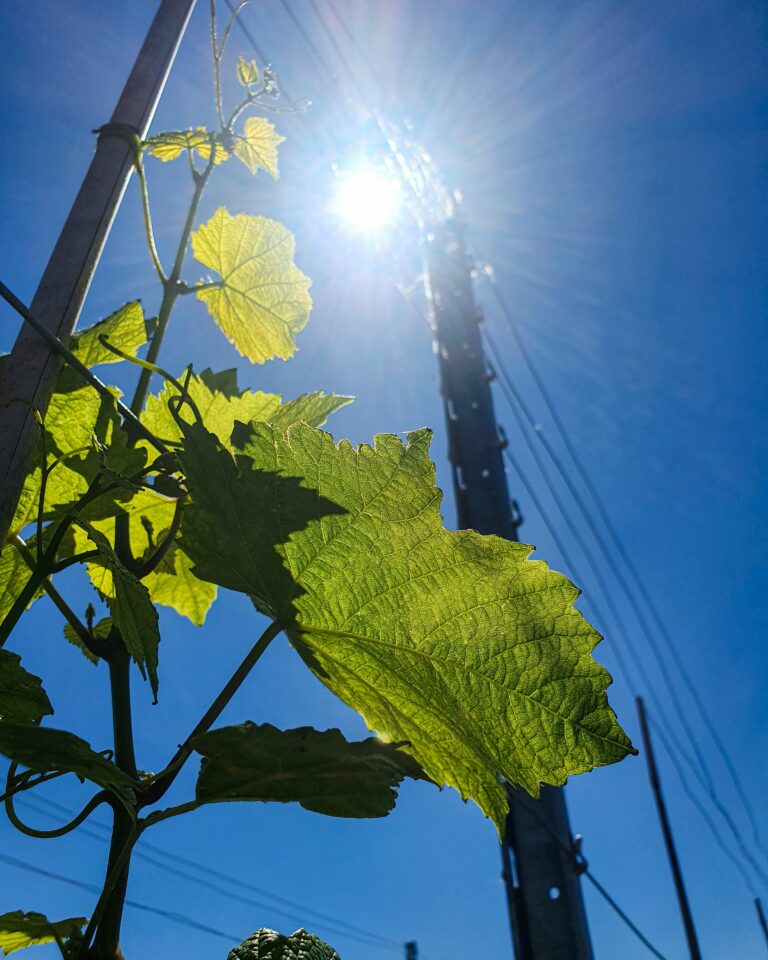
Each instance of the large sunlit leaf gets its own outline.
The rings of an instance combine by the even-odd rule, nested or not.
[[[214,164],[218,165],[228,159],[229,155],[228,151],[223,147],[218,138],[204,127],[200,126],[189,130],[164,132],[153,136],[144,141],[144,151],[164,162],[174,160],[184,151],[197,153],[206,163],[210,160],[212,149],[215,144]]]
[[[99,338],[103,336],[114,346],[131,356],[135,356],[139,348],[147,342],[147,329],[140,301],[133,301],[126,304],[105,319],[71,336],[69,347],[76,357],[89,368],[101,364],[119,362],[121,358],[105,346]]]
[[[68,731],[2,720],[0,724],[0,753],[34,771],[40,773],[59,771],[71,772],[110,791],[132,812],[134,797],[134,782],[112,762],[94,751],[87,742]]]
[[[39,723],[44,716],[53,714],[53,709],[43,688],[40,678],[26,671],[21,665],[19,655],[0,648],[0,720],[35,724]]]
[[[385,740],[403,742],[433,781],[456,787],[464,798],[472,798],[502,830],[508,804],[502,778],[537,797],[542,782],[559,786],[571,775],[622,759],[632,748],[608,704],[606,692],[611,676],[590,656],[600,637],[573,607],[579,591],[541,561],[527,560],[531,547],[469,531],[449,532],[442,525],[427,430],[409,434],[407,445],[387,434],[358,449],[300,423],[284,434],[266,424],[255,423],[237,434],[234,457],[201,428],[188,427],[180,456],[191,495],[182,530],[182,543],[199,577],[251,594],[258,607],[286,625],[289,635],[309,666]],[[249,479],[257,475],[294,482],[305,495],[317,490],[316,512],[295,521],[291,499],[271,494],[265,479],[258,490]]]
[[[245,120],[243,133],[235,136],[233,151],[236,157],[246,165],[253,175],[260,169],[265,169],[276,181],[279,177],[278,168],[278,147],[286,138],[278,134],[270,121],[263,117],[250,117]]]
[[[303,929],[299,929],[289,936],[282,935],[270,929],[262,928],[254,933],[228,954],[227,960],[340,960],[338,953],[316,936]]]
[[[294,237],[282,224],[270,219],[242,214],[233,217],[222,207],[192,235],[192,246],[195,258],[221,276],[221,285],[200,290],[198,296],[207,306],[216,323],[239,352],[254,362],[261,363],[276,356],[287,360],[295,351],[295,337],[307,323],[312,302],[308,292],[310,281],[293,263]]]
[[[57,938],[62,942],[78,937],[88,919],[81,917],[52,922],[42,913],[14,911],[0,915],[0,949],[6,956],[18,950],[32,946],[55,942]]]
[[[365,818],[386,816],[395,806],[398,786],[406,776],[422,779],[425,775],[413,758],[393,745],[372,737],[360,742],[348,742],[339,730],[318,731],[309,726],[282,731],[268,723],[259,725],[249,722],[208,732],[192,741],[193,748],[204,757],[196,788],[197,799],[206,802],[239,801],[298,802],[304,809],[336,817]]]
[[[91,525],[79,520],[78,525],[83,529],[98,551],[98,557],[93,561],[94,565],[102,567],[110,574],[113,593],[107,600],[115,627],[119,632],[128,651],[144,678],[149,680],[154,698],[157,698],[158,681],[157,674],[159,638],[158,615],[145,585],[140,581],[121,563],[107,537]]]

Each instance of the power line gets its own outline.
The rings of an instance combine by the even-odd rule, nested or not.
[[[218,893],[229,899],[235,899],[260,909],[269,909],[290,919],[302,921],[308,916],[314,917],[314,922],[335,935],[348,938],[363,943],[367,946],[391,950],[400,948],[399,942],[309,907],[303,904],[272,893],[238,877],[234,879],[225,873],[206,864],[177,854],[143,840],[134,852],[134,856],[147,862],[160,869]],[[36,809],[45,816],[56,819],[56,815],[39,806],[52,808],[67,816],[71,816],[74,811],[62,804],[44,797],[30,794],[18,797],[17,803],[26,804]],[[235,892],[162,861],[170,860],[202,872],[208,877],[214,877],[236,888]],[[292,908],[294,913],[236,892],[246,888],[257,894]],[[109,843],[108,838],[85,826],[80,832],[101,843]],[[109,833],[108,825],[91,820],[91,826]]]
[[[616,565],[604,539],[600,534],[590,511],[568,473],[563,462],[542,430],[515,387],[498,350],[493,344],[487,329],[484,336],[492,349],[502,383],[506,383],[507,389],[515,401],[509,405],[519,407],[544,448],[579,509],[596,541],[606,563],[621,587],[631,606],[642,632],[653,652],[675,712],[699,763],[698,767],[684,748],[678,743],[677,748],[728,827],[742,855],[763,883],[768,886],[768,875],[751,854],[738,826],[716,790],[713,778],[686,717],[666,669],[666,665],[648,623],[632,590]],[[653,687],[633,646],[629,645],[632,657],[661,715],[666,716],[653,691]],[[610,598],[610,594],[601,581],[604,595],[616,619],[616,609]],[[492,289],[497,290],[496,285],[492,283]]]
[[[659,951],[637,925],[619,905],[613,897],[591,871],[584,860],[577,857],[573,848],[564,842],[537,811],[533,803],[526,803],[525,810],[538,821],[552,837],[573,862],[575,869],[589,880],[598,892],[624,923],[652,954],[660,960],[667,960],[664,954]]]
[[[755,842],[763,854],[767,856],[753,808],[747,797],[734,763],[717,730],[662,618],[630,555],[613,523],[603,500],[569,437],[555,404],[530,354],[519,326],[514,322],[511,310],[492,275],[483,270],[488,282],[529,372],[540,392],[558,433],[607,530],[615,548],[628,571],[702,719],[728,771],[751,825]],[[689,733],[694,749],[711,784],[711,779],[705,762],[699,751],[694,737]],[[625,592],[629,596],[623,577],[617,577]],[[681,723],[688,729],[684,716],[680,710]],[[597,539],[602,540],[596,532],[596,525],[590,524]]]
[[[131,899],[126,898],[125,903],[128,907],[150,913],[184,926],[216,936],[227,939],[230,944],[235,944],[244,940],[241,935],[226,932],[200,923],[194,919],[178,912],[164,910],[160,908]],[[101,891],[98,886],[77,880],[17,858],[12,856],[0,853],[0,861],[16,868],[42,876],[98,895]]]

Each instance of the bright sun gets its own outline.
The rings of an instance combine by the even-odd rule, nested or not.
[[[375,233],[393,222],[399,213],[401,202],[400,184],[384,171],[373,167],[361,167],[342,174],[334,204],[336,214],[355,229],[368,233]]]

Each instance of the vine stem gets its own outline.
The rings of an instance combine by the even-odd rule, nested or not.
[[[89,956],[107,959],[118,956],[120,928],[129,875],[131,851],[141,831],[141,825],[121,806],[115,805],[106,881],[90,922],[85,941],[87,945],[94,936],[93,948]],[[122,642],[115,645],[108,658],[109,667],[116,767],[138,781],[133,734],[130,695],[130,658],[127,650]]]
[[[94,647],[92,635],[84,623],[80,620],[55,587],[48,576],[42,582],[42,586],[46,593],[65,618],[87,650],[95,656],[102,656],[101,652]],[[33,553],[20,535],[11,533],[9,540],[22,557],[32,572],[35,568],[36,561]]]
[[[72,515],[66,515],[60,522],[52,535],[50,542],[39,562],[37,562],[27,582],[0,625],[0,649],[4,644],[6,640],[38,590],[54,568],[54,558],[64,536],[71,524],[73,519]],[[99,485],[97,477],[79,503],[80,508],[106,491]]]
[[[161,284],[166,284],[167,280],[157,249],[152,221],[147,182],[140,149],[136,151],[135,168],[140,188],[141,199],[147,244],[152,262]]]
[[[262,634],[214,700],[211,705],[180,747],[164,771],[160,773],[144,793],[139,802],[140,807],[158,802],[170,787],[193,750],[192,741],[197,737],[208,731],[211,725],[216,721],[272,641],[284,628],[283,624],[274,621]]]
[[[164,290],[159,312],[157,326],[151,339],[149,350],[145,359],[150,364],[156,363],[176,299],[185,288],[179,281],[190,238],[201,199],[214,165],[215,151],[212,149],[210,158],[203,172],[194,176],[195,187],[192,199],[180,238],[171,274],[164,283]],[[144,405],[151,377],[151,371],[145,368],[141,372],[130,408],[135,415],[139,415]]]

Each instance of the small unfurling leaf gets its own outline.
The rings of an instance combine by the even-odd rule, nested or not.
[[[257,64],[255,60],[246,61],[241,55],[238,60],[237,69],[237,78],[240,84],[246,87],[259,83],[260,78],[260,72]]]

